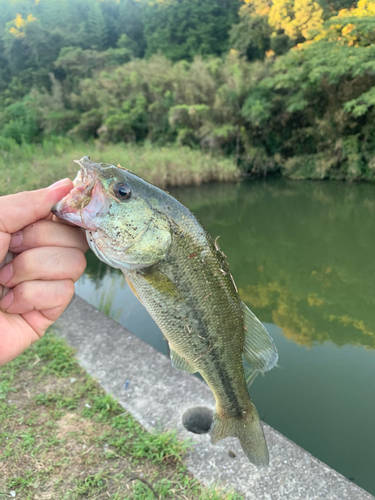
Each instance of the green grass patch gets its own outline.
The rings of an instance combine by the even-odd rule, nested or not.
[[[73,142],[67,138],[60,137],[46,140],[41,144],[12,144],[5,150],[0,150],[0,194],[6,194],[48,186],[59,179],[66,177],[74,178],[79,168],[73,161],[87,155],[94,161],[120,165],[131,170],[153,184],[163,188],[170,186],[195,185],[211,181],[232,181],[238,179],[240,174],[232,159],[216,155],[205,154],[198,150],[193,150],[187,147],[170,146],[158,148],[148,144],[135,146],[124,144],[113,144],[103,145],[93,142]]]
[[[16,491],[16,497],[25,500],[41,498],[50,499],[122,499],[145,500],[149,499],[224,500],[241,500],[240,496],[233,492],[225,492],[217,488],[205,488],[189,474],[182,460],[189,448],[189,443],[180,441],[174,432],[157,432],[150,434],[88,375],[75,361],[74,352],[65,342],[48,332],[44,337],[14,361],[0,369],[0,496],[9,496],[11,491]]]

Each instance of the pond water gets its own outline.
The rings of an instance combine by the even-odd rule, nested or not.
[[[331,182],[291,182],[279,179],[235,184],[211,184],[196,188],[175,189],[172,193],[193,211],[214,237],[220,236],[220,247],[226,254],[241,297],[266,325],[279,349],[279,366],[264,376],[258,376],[249,390],[262,419],[320,459],[371,493],[375,494],[375,242],[375,186],[362,184],[353,185]],[[87,272],[77,284],[77,292],[161,352],[167,353],[167,346],[159,329],[131,292],[120,272],[108,268],[91,254],[88,258]]]

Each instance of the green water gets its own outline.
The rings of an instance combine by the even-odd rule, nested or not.
[[[201,187],[174,190],[173,194],[196,214],[214,237],[220,236],[220,246],[226,254],[242,298],[266,325],[274,338],[280,354],[279,368],[256,379],[249,390],[262,419],[320,459],[375,495],[375,311],[375,185],[348,185],[340,183],[272,181],[223,185],[214,184]],[[116,319],[135,334],[166,354],[167,347],[161,333],[140,304],[133,296],[120,273],[109,269],[90,255],[87,273],[78,284],[78,293]]]

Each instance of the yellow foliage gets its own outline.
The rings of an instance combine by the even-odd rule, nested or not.
[[[250,6],[251,6],[252,12],[256,15],[261,17],[270,15],[269,14],[272,2],[269,0],[244,0],[244,3]]]
[[[375,0],[359,0],[357,7],[349,9],[342,9],[335,18],[330,19],[339,21],[335,24],[332,23],[327,29],[321,31],[312,41],[316,42],[323,39],[327,39],[333,41],[337,41],[344,45],[357,47],[361,45],[363,46],[367,46],[371,45],[371,40],[362,40],[361,35],[355,32],[356,28],[356,24],[350,23],[346,24],[341,21],[348,17],[371,17],[375,16]]]
[[[272,315],[273,319],[273,322],[281,327],[285,336],[300,345],[312,346],[312,339],[315,333],[315,329],[312,323],[302,315],[298,313],[297,306],[298,305],[288,302],[285,296],[283,300],[280,296],[277,309],[273,311]]]
[[[14,27],[12,27],[9,31],[11,34],[17,38],[24,38],[26,36],[25,33],[22,32],[18,30]]]
[[[314,30],[319,32],[311,41],[315,42],[325,39],[336,41],[349,46],[359,46],[367,43],[357,34],[355,24],[342,22],[346,17],[364,17],[375,16],[375,0],[360,0],[355,8],[340,10],[337,16],[331,18],[331,22],[328,28],[323,29],[323,10],[317,2],[313,0],[274,0],[269,13],[269,24],[276,30],[283,30],[290,38],[295,39],[301,36],[308,40]],[[306,44],[300,44],[294,47],[298,49],[305,48]]]
[[[21,14],[17,14],[16,19],[14,21],[15,26],[19,29],[24,26],[26,22],[23,18]]]
[[[317,294],[313,293],[309,294],[308,293],[307,300],[309,306],[322,306],[324,303],[324,299],[318,297]]]
[[[281,29],[291,38],[298,38],[301,34],[306,40],[308,37],[311,30],[317,30],[321,28],[323,23],[323,10],[317,2],[310,0],[275,0],[270,10],[269,19],[270,24],[276,31]]]
[[[294,9],[294,13],[295,17],[292,23],[297,34],[299,31],[306,40],[309,36],[309,32],[312,30],[318,30],[322,28],[323,22],[323,10],[317,2],[313,2],[310,0],[295,0]]]
[[[322,320],[333,322],[335,321],[346,327],[352,327],[368,337],[375,338],[375,332],[371,331],[365,324],[363,320],[351,318],[347,315],[327,315],[327,307],[331,305],[328,301],[314,293],[310,293],[305,297],[299,297],[295,295],[290,287],[286,284],[282,284],[276,281],[266,283],[260,283],[256,285],[248,286],[244,289],[239,290],[241,298],[253,309],[265,309],[272,317],[272,321],[277,325],[282,328],[284,336],[292,340],[300,345],[311,346],[315,340],[327,340],[331,338],[329,333],[321,329],[316,330],[314,322],[310,320],[304,312],[305,299],[310,307],[322,307],[317,313]],[[324,280],[326,275],[331,273],[332,269],[329,266],[320,273],[313,271],[311,274],[320,280],[323,286],[325,285]],[[361,342],[365,345],[373,345],[371,340]]]
[[[329,317],[330,322],[331,321],[337,321],[345,326],[351,326],[358,330],[363,331],[361,332],[365,335],[374,336],[374,332],[371,331],[367,328],[362,320],[356,320],[346,315],[341,316],[331,315]]]
[[[290,24],[293,10],[293,0],[274,0],[272,7],[270,10],[269,19],[269,23],[275,30],[279,30],[284,29]]]
[[[351,23],[347,24],[342,30],[342,34],[344,35],[348,35],[355,27],[355,25]]]
[[[298,312],[298,300],[291,293],[288,287],[277,282],[269,282],[269,283],[246,287],[246,292],[242,289],[239,290],[241,298],[253,308],[259,308],[272,307],[272,321],[282,328],[284,335],[300,345],[312,346],[312,338],[315,332],[315,328],[310,321]]]
[[[346,17],[350,16],[359,17],[366,17],[375,15],[375,4],[374,0],[359,0],[356,8],[346,9],[339,10],[338,17]]]
[[[28,24],[37,20],[32,14],[29,14],[26,19],[27,20],[23,19],[23,18],[21,14],[17,14],[16,19],[12,22],[14,22],[15,27],[13,26],[9,31],[11,34],[17,38],[23,38],[26,36],[25,32],[25,28]]]

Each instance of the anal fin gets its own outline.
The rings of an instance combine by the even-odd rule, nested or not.
[[[271,370],[276,364],[278,360],[278,352],[273,340],[263,325],[259,320],[242,301],[243,315],[244,313],[245,337],[244,350],[243,354],[245,358],[251,365],[255,369],[263,372]]]
[[[187,361],[186,361],[178,354],[172,349],[170,349],[170,353],[171,363],[174,368],[181,370],[186,371],[190,373],[194,373],[197,371],[189,365]]]

